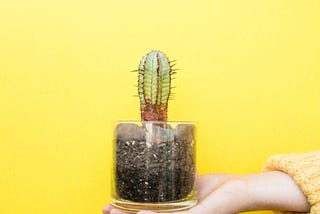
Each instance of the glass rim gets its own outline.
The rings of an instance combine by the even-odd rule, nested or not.
[[[116,123],[156,123],[161,124],[166,123],[171,124],[169,123],[185,124],[196,124],[200,123],[198,121],[184,120],[176,120],[160,121],[149,121],[133,120],[115,120],[111,122]]]

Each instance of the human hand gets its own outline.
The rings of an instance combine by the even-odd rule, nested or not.
[[[225,182],[233,176],[234,175],[218,174],[213,174],[211,175],[204,175],[199,177],[197,181],[198,185],[198,196],[199,204],[208,194],[209,196],[210,192],[222,185]],[[110,205],[106,205],[103,209],[103,213],[106,214],[125,214],[125,212],[119,210],[109,204]],[[149,211],[140,211],[139,214],[142,213],[147,212],[151,212]]]
[[[170,214],[197,214],[201,213],[206,214],[212,214],[216,213],[223,214],[229,214],[247,211],[268,209],[306,212],[311,208],[302,192],[294,182],[291,177],[284,173],[276,171],[266,173],[247,175],[237,175],[215,174],[200,176],[198,180],[198,195],[199,201],[197,205],[188,210],[170,213]],[[103,208],[103,214],[125,214],[125,212],[119,210],[109,205],[108,205]],[[154,214],[154,212],[148,211],[141,211],[137,214]]]

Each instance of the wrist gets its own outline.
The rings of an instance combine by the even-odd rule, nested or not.
[[[218,189],[225,194],[228,199],[228,206],[225,206],[226,209],[222,212],[220,213],[235,213],[247,211],[250,211],[253,206],[254,202],[250,199],[248,188],[248,176],[246,175],[233,175],[223,183],[223,185]]]

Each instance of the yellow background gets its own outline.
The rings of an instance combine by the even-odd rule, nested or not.
[[[49,1],[37,0],[1,0],[0,5],[0,214],[22,213],[27,214],[92,214],[101,212],[101,207],[109,201],[112,130],[112,121],[130,119],[139,120],[139,102],[136,96],[137,75],[128,71],[136,69],[142,56],[153,49],[163,50],[172,60],[177,59],[177,67],[181,69],[173,80],[175,97],[169,104],[169,120],[198,120],[198,169],[201,174],[211,172],[240,173],[258,173],[265,159],[272,154],[320,149],[320,1],[280,0],[265,1],[247,0],[242,1],[200,0],[195,1],[171,0],[152,1],[64,0]]]

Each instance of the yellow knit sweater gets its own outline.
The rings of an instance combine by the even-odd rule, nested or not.
[[[307,198],[311,206],[310,214],[320,214],[320,151],[313,152],[300,154],[278,155],[270,157],[266,162],[264,167],[264,171],[273,171],[275,170],[282,171],[290,175],[294,179],[296,183],[301,189]],[[293,212],[279,212],[284,214],[295,213]]]

